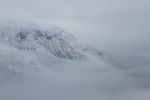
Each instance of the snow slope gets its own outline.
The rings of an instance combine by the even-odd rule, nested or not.
[[[142,88],[145,85],[150,86],[144,82],[139,82],[139,80],[135,80],[135,77],[132,77],[133,71],[125,71],[119,70],[111,65],[103,61],[104,54],[92,48],[88,47],[81,48],[78,43],[74,42],[74,37],[68,33],[60,29],[55,27],[49,28],[45,28],[32,24],[10,24],[6,25],[1,25],[0,30],[0,100],[127,100],[142,100],[139,98],[144,98],[144,100],[148,100],[150,91]],[[140,72],[139,70],[135,72]]]
[[[56,27],[53,27],[46,29],[33,24],[16,24],[12,26],[10,25],[5,25],[1,27],[0,28],[0,40],[3,41],[7,42],[11,45],[15,46],[21,49],[31,49],[33,50],[39,48],[39,45],[44,46],[42,47],[46,49],[50,52],[55,56],[60,57],[58,58],[62,58],[77,59],[82,58],[83,55],[81,54],[79,49],[76,47],[74,43],[72,43],[73,37],[68,33]]]

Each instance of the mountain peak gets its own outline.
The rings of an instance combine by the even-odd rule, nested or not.
[[[20,23],[14,24],[12,23],[10,24],[7,23],[3,25],[0,25],[0,41],[2,41],[6,43],[8,43],[13,46],[17,47],[20,49],[30,49],[35,50],[40,47],[42,47],[47,50],[52,54],[57,57],[62,58],[77,59],[82,57],[83,55],[80,51],[78,47],[74,44],[77,44],[73,41],[74,39],[74,37],[69,33],[57,27],[53,27],[47,28],[42,27],[35,24],[29,23]]]

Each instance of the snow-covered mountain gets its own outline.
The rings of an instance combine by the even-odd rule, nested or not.
[[[1,27],[0,28],[0,41],[6,42],[11,45],[19,48],[20,49],[26,49],[35,50],[42,46],[42,47],[46,49],[55,56],[61,58],[78,59],[83,57],[83,54],[82,54],[80,49],[73,43],[75,41],[73,41],[74,39],[72,35],[64,31],[57,27],[51,27],[47,29],[43,28],[33,24],[17,24],[13,25],[5,25]]]
[[[150,91],[144,88],[149,88],[149,67],[145,66],[138,68],[133,68],[124,70],[120,70],[107,62],[114,59],[111,58],[105,53],[93,48],[87,46],[81,45],[75,40],[74,36],[67,32],[57,27],[53,27],[47,28],[33,24],[23,23],[16,24],[12,23],[8,23],[6,24],[1,24],[0,27],[0,100],[125,100],[126,98],[129,100],[135,100],[135,97],[137,97],[137,93],[139,98],[149,98]],[[136,100],[142,100],[137,98],[136,98]]]
[[[93,88],[93,81],[95,84],[99,78],[94,78],[101,76],[98,74],[113,67],[109,64],[106,63],[101,59],[104,54],[97,50],[90,47],[82,46],[76,42],[75,38],[69,33],[57,27],[53,27],[47,28],[39,26],[32,24],[2,24],[0,27],[0,100],[12,100],[13,97],[16,100],[61,100],[73,100],[67,95],[74,95],[71,93],[75,92],[75,98],[79,100],[80,94],[76,93],[78,90],[84,93],[89,97],[93,91],[90,90]],[[83,89],[88,88],[88,92]],[[85,83],[87,85],[81,85]],[[94,87],[96,89],[97,84]]]
[[[59,66],[65,61],[70,60],[77,61],[87,60],[87,63],[89,60],[93,60],[93,57],[98,57],[99,61],[100,62],[104,64],[104,67],[106,64],[100,59],[99,58],[104,54],[99,51],[89,47],[83,46],[77,43],[73,35],[57,27],[50,26],[52,27],[48,28],[47,28],[33,24],[27,23],[6,23],[8,24],[4,24],[0,25],[0,64],[1,62],[0,68],[1,74],[7,76],[7,74],[11,76],[16,76],[14,75],[20,76],[25,71],[30,71],[43,68],[43,66],[48,67],[57,66],[57,64],[61,64]]]

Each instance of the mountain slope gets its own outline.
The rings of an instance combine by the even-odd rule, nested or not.
[[[102,87],[102,90],[111,91],[106,87],[112,85],[116,86],[115,82],[110,84],[109,80],[117,79],[112,76],[119,77],[123,75],[118,72],[114,68],[100,59],[102,55],[99,51],[89,48],[82,48],[74,41],[74,37],[68,33],[58,28],[54,27],[49,29],[40,27],[36,25],[23,24],[19,25],[13,24],[15,25],[2,25],[0,28],[0,99],[3,100],[53,100],[72,100],[72,96],[77,100],[92,100],[89,98],[99,98],[99,93],[97,96],[97,88],[101,83]],[[104,84],[103,81],[107,81],[107,84]],[[105,76],[109,78],[104,79]],[[106,74],[111,74],[110,76]],[[112,90],[116,88],[114,87]]]
[[[36,50],[39,46],[40,45],[42,46],[55,56],[60,58],[77,59],[82,58],[83,56],[83,55],[77,46],[75,46],[72,40],[74,40],[72,36],[68,33],[56,27],[48,28],[50,29],[45,29],[41,27],[34,25],[17,25],[11,26],[8,25],[0,27],[0,41],[6,42],[10,44],[11,45],[18,47],[19,49],[23,49]]]

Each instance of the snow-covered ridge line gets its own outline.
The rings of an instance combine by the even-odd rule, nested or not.
[[[75,59],[79,59],[83,57],[83,55],[81,51],[76,45],[73,40],[74,40],[73,36],[67,32],[57,27],[52,27],[48,29],[49,28],[44,28],[34,24],[6,24],[4,25],[0,25],[0,41],[2,41],[18,48],[23,49],[35,50],[41,47],[46,49],[47,50],[55,56],[61,58]]]

